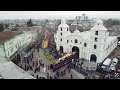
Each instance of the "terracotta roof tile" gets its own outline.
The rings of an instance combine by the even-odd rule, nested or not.
[[[15,36],[21,34],[18,32],[14,32],[7,31],[3,32],[0,32],[0,43],[2,43],[9,39],[13,38]]]

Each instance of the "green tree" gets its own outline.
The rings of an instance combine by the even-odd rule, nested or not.
[[[0,32],[4,31],[5,29],[3,24],[1,22],[0,27]]]
[[[19,27],[19,24],[16,24],[16,27]]]
[[[6,30],[9,26],[9,24],[5,24],[5,28]]]
[[[10,30],[14,31],[18,31],[18,28],[13,28]]]
[[[27,22],[27,26],[30,27],[34,26],[33,25],[33,23],[31,19]]]

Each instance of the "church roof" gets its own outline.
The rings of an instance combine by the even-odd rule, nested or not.
[[[106,49],[109,47],[107,46],[112,44],[110,43],[114,40],[117,40],[117,37],[115,36],[111,36],[107,37],[107,38],[105,46],[105,50]]]
[[[108,30],[104,27],[103,22],[102,20],[98,20],[96,23],[96,25],[92,28],[90,29],[93,30]]]
[[[74,33],[80,33],[80,32],[77,28],[76,26],[76,31],[75,29]]]

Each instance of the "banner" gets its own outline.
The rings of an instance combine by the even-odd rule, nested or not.
[[[48,41],[46,39],[43,44],[43,48],[47,48],[48,46]]]

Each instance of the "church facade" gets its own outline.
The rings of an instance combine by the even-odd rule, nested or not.
[[[98,20],[95,25],[95,26],[90,29],[92,30],[82,32],[78,31],[76,27],[76,30],[72,33],[70,32],[69,27],[66,23],[66,21],[64,18],[61,22],[61,23],[58,27],[57,33],[54,36],[55,41],[56,45],[56,49],[59,51],[61,51],[65,53],[72,52],[76,51],[78,55],[78,58],[83,58],[89,61],[90,62],[94,63],[96,64],[101,62],[116,48],[117,44],[117,36],[109,36],[109,32],[106,31],[108,30],[104,27],[103,22],[102,20]]]

